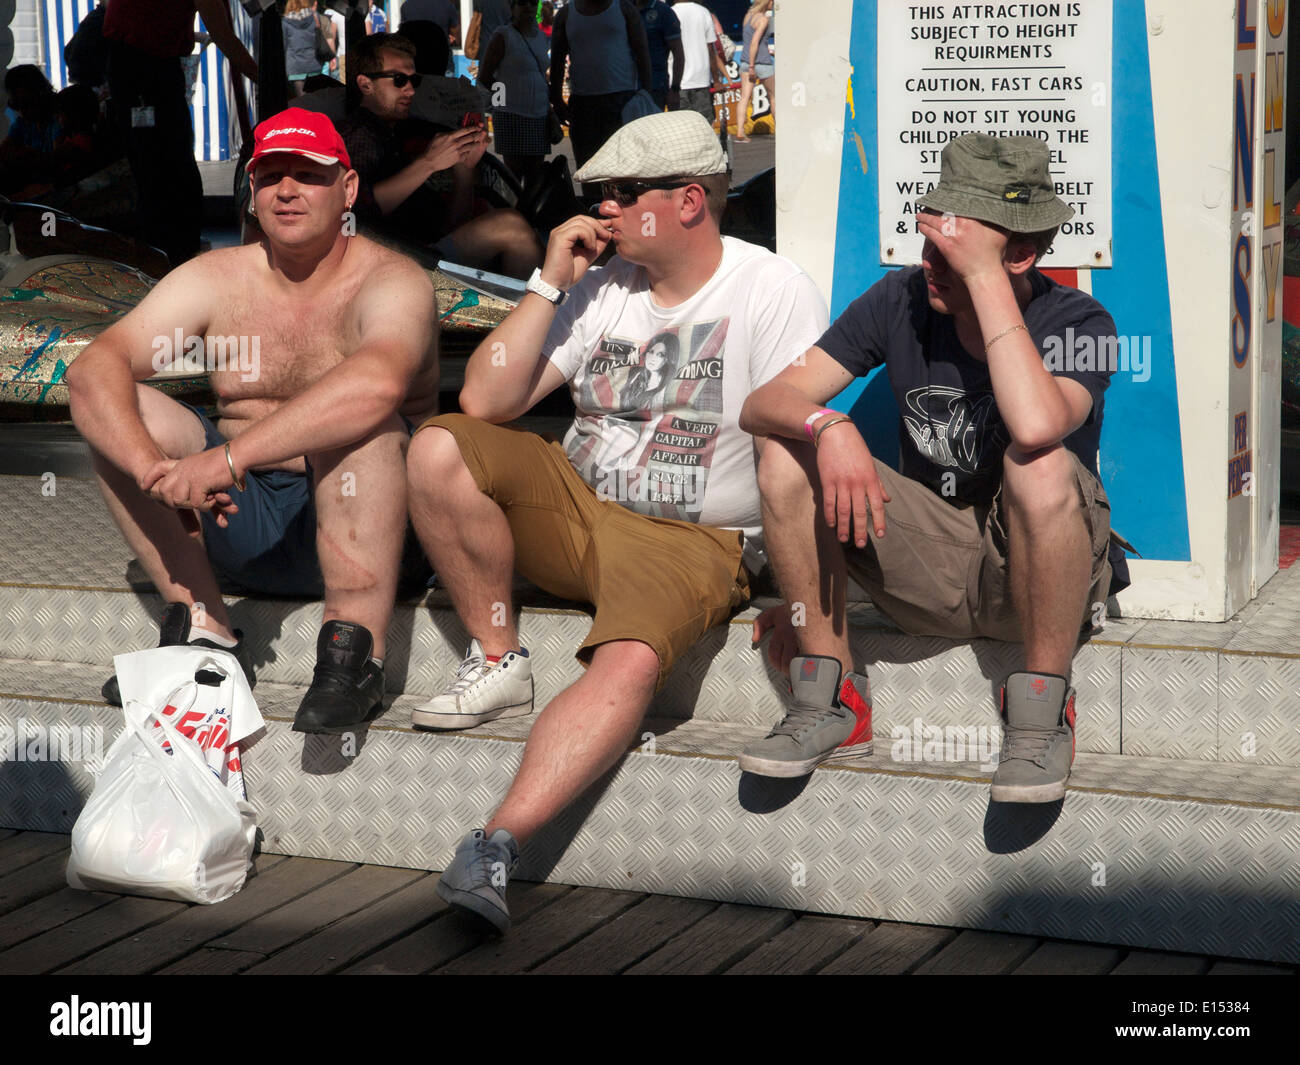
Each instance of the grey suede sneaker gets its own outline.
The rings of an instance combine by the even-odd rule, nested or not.
[[[841,667],[837,659],[824,656],[795,657],[791,663],[791,682],[794,704],[779,724],[763,739],[747,748],[738,759],[742,771],[764,776],[789,778],[807,775],[818,765],[834,756],[870,754],[873,748],[870,684],[865,674],[848,673],[840,684]]]
[[[442,875],[436,887],[436,893],[448,903],[489,923],[499,933],[505,933],[511,925],[505,897],[508,879],[518,860],[518,844],[506,829],[497,829],[489,839],[482,830],[474,830],[458,845],[452,861]]]
[[[1063,799],[1075,751],[1075,693],[1064,676],[1019,671],[1007,677],[1002,690],[1001,707],[1004,720],[1004,737],[999,766],[992,779],[991,797],[994,802],[1046,803]]]

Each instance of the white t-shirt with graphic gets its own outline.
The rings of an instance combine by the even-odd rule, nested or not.
[[[761,543],[761,517],[752,437],[739,428],[738,417],[746,397],[806,352],[827,327],[828,307],[809,276],[792,261],[733,238],[723,237],[723,257],[715,274],[699,292],[680,305],[666,309],[653,302],[644,270],[616,256],[604,269],[586,273],[555,317],[543,349],[569,381],[577,415],[563,442],[571,463],[599,495],[647,515],[743,530],[756,547]]]

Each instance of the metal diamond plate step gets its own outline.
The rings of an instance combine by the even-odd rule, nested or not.
[[[1077,653],[1073,678],[1078,692],[1080,751],[1300,767],[1300,650],[1285,641],[1300,614],[1299,567],[1279,573],[1237,618],[1221,625],[1114,619]],[[73,478],[0,477],[0,648],[10,659],[69,659],[106,665],[117,652],[154,643],[159,601],[144,587],[129,590],[143,577],[121,540],[110,529],[94,483]],[[891,736],[893,729],[997,727],[994,693],[1002,674],[1018,666],[1017,648],[987,640],[964,643],[904,636],[867,604],[854,608],[854,649],[872,677],[878,735]],[[662,716],[768,726],[782,715],[781,685],[748,642],[752,609],[706,637],[676,671],[654,708]],[[422,604],[398,605],[387,664],[389,690],[429,695],[442,687],[463,650],[466,633],[436,592]],[[230,601],[235,622],[247,632],[260,678],[301,685],[310,679],[320,604],[246,597]],[[580,674],[572,653],[590,625],[586,613],[544,605],[523,610],[521,631],[534,656],[538,697],[543,703]]]
[[[1081,754],[1064,805],[1028,808],[989,804],[986,775],[975,765],[893,761],[889,744],[878,744],[876,756],[818,770],[804,781],[767,781],[740,774],[733,755],[761,730],[712,722],[651,721],[655,740],[630,753],[597,794],[590,794],[524,850],[519,877],[880,918],[1281,961],[1300,962],[1300,782],[1292,771],[1274,767]],[[260,695],[269,730],[244,753],[245,769],[268,851],[423,868],[442,868],[463,832],[482,823],[508,784],[530,723],[521,719],[457,735],[414,733],[402,726],[406,699],[357,737],[355,752],[336,737],[304,737],[288,730],[297,690],[270,684]],[[67,832],[92,783],[85,761],[0,762],[0,826]],[[85,702],[0,698],[0,736],[21,725],[29,737],[58,726],[99,732],[105,747],[117,730],[117,712]]]

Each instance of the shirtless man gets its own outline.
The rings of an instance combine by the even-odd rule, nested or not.
[[[436,407],[436,303],[431,281],[414,263],[356,235],[340,223],[357,196],[358,179],[339,134],[325,116],[292,108],[258,125],[250,167],[253,208],[265,235],[261,243],[209,252],[170,272],[137,307],[88,346],[67,373],[73,419],[90,446],[107,509],[167,604],[161,644],[195,643],[231,649],[253,681],[241,634],[233,630],[218,589],[217,573],[257,592],[325,598],[315,677],[294,720],[297,732],[342,732],[364,721],[382,696],[386,630],[393,606],[406,521],[404,456],[410,427]],[[140,383],[178,355],[194,359],[204,351],[217,404],[217,421]],[[113,677],[103,693],[112,702],[119,693]]]

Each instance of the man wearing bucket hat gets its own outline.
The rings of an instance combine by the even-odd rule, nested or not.
[[[248,169],[253,207],[264,235],[261,243],[209,252],[171,271],[132,311],[88,346],[67,371],[73,419],[92,449],[96,471],[110,513],[166,603],[161,644],[197,643],[234,650],[252,681],[248,654],[223,605],[216,574],[254,591],[325,598],[314,679],[294,722],[297,731],[338,733],[361,723],[383,695],[384,640],[395,593],[406,522],[404,454],[411,422],[435,408],[437,379],[435,297],[429,277],[411,261],[358,236],[345,224],[357,193],[357,179],[340,136],[326,116],[293,107],[259,124]],[[217,399],[216,420],[139,382],[179,359],[204,363]],[[103,693],[116,702],[116,677]]]
[[[437,889],[442,897],[505,930],[509,923],[504,884],[523,843],[612,767],[633,742],[651,698],[699,637],[749,600],[748,570],[761,560],[758,492],[752,439],[735,422],[745,397],[803,353],[822,330],[827,308],[809,277],[792,262],[719,233],[728,184],[725,156],[708,122],[694,112],[671,112],[638,119],[611,136],[576,177],[602,186],[600,217],[578,216],[558,227],[520,305],[473,353],[460,399],[464,414],[436,417],[417,430],[407,459],[412,521],[473,642],[447,690],[411,714],[417,728],[456,729],[533,711],[532,660],[521,644],[509,606],[512,568],[552,594],[593,604],[595,622],[577,652],[586,674],[550,701],[535,722],[510,791],[483,827],[461,842]],[[578,413],[562,444],[501,426],[567,382]],[[617,254],[600,270],[589,269],[611,242]]]
[[[760,617],[755,637],[775,629],[769,657],[790,669],[796,702],[783,721],[740,757],[741,769],[768,776],[802,776],[827,759],[871,753],[871,688],[851,654],[843,610],[848,575],[868,590],[877,607],[908,633],[956,638],[990,637],[1024,644],[1024,668],[1006,676],[1000,699],[1005,728],[1001,760],[991,787],[994,802],[1050,802],[1063,798],[1074,751],[1074,693],[1067,679],[1081,629],[1127,572],[1120,552],[1109,556],[1109,506],[1096,467],[1108,370],[1043,359],[1053,337],[1114,338],[1114,322],[1092,297],[1048,280],[1034,266],[1073,211],[1054,194],[1047,145],[1037,138],[970,134],[952,141],[943,152],[939,185],[919,200],[918,229],[925,237],[921,266],[892,271],[851,304],[802,360],[748,398],[740,425],[769,439],[759,464],[765,531],[774,568],[788,603],[803,603],[805,625],[789,627],[788,607]],[[900,411],[898,472],[874,459],[851,419],[823,406],[852,380],[883,364]]]

